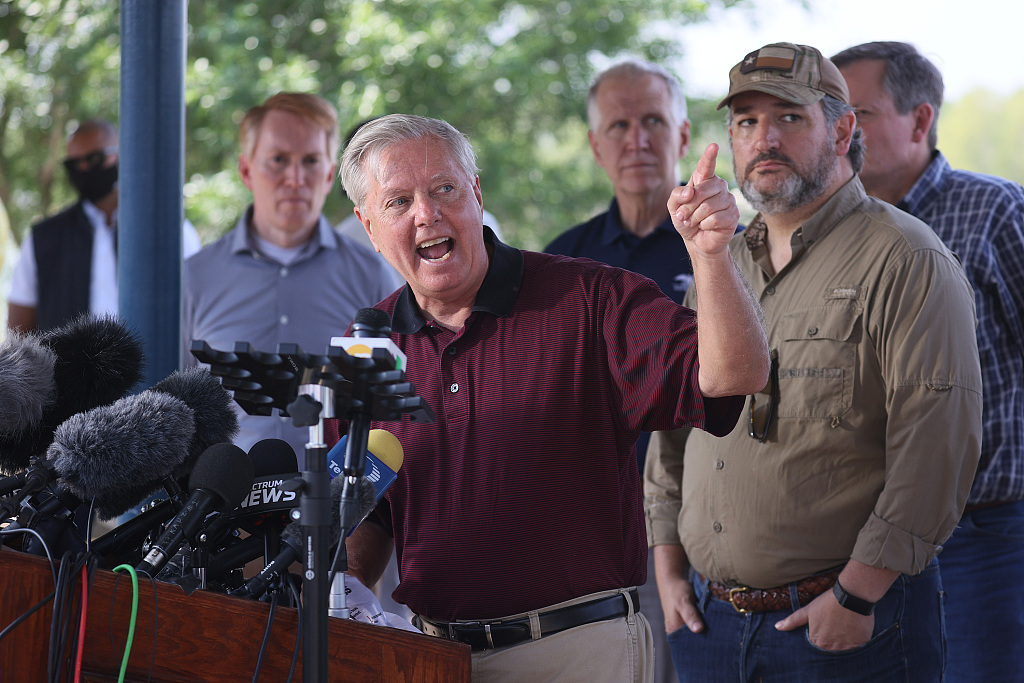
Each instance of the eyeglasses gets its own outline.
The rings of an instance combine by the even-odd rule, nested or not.
[[[776,414],[779,400],[779,393],[778,378],[779,374],[777,350],[772,349],[770,356],[770,376],[767,386],[760,392],[751,396],[748,426],[748,435],[762,443],[766,441],[768,433]],[[757,405],[757,397],[761,394],[768,394],[767,403]]]
[[[94,170],[102,166],[107,160],[109,156],[117,152],[117,147],[111,147],[109,148],[101,149],[79,157],[69,157],[64,159],[62,163],[69,170]]]

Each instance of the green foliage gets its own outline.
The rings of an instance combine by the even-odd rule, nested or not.
[[[606,207],[612,188],[594,161],[587,143],[584,98],[591,75],[608,58],[629,52],[665,64],[680,53],[680,45],[643,28],[658,22],[685,23],[702,19],[711,3],[697,0],[651,0],[631,6],[607,0],[472,0],[208,0],[190,3],[186,84],[186,212],[207,242],[231,227],[249,199],[237,176],[237,125],[245,110],[281,89],[316,92],[338,106],[343,132],[367,117],[400,111],[443,118],[469,135],[477,149],[486,208],[497,216],[507,240],[519,246],[538,249],[559,232]],[[22,235],[31,221],[71,199],[58,169],[65,136],[75,119],[96,116],[116,119],[119,63],[118,4],[115,0],[0,0],[0,197],[7,205],[15,231]],[[324,212],[336,222],[352,209],[339,189],[330,197]],[[746,0],[713,0],[727,6]]]
[[[954,168],[960,168],[1000,176],[1024,184],[1024,158],[1020,153],[1024,146],[1024,89],[1009,95],[1000,95],[981,88],[969,93],[956,102],[945,104],[940,114],[938,145]]]

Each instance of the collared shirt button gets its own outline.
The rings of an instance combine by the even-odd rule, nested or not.
[[[719,470],[723,469],[724,467],[724,461],[718,459],[715,463],[715,468]]]
[[[450,386],[450,392],[453,393],[457,393],[459,389],[459,387],[458,383],[452,383]]]
[[[280,323],[280,324],[284,325],[288,324],[288,320],[289,320],[287,315],[281,315],[279,319]]]
[[[283,277],[287,277],[289,272],[288,268],[286,267],[281,267],[280,271],[280,276]]]
[[[765,293],[769,295],[774,295],[776,290],[775,286],[771,285],[767,287],[766,286]]]
[[[722,531],[722,527],[721,523],[715,522],[713,525],[713,530],[716,532],[720,532]]]
[[[447,350],[448,355],[453,356],[457,355],[457,350],[455,346],[450,346]]]
[[[808,335],[813,336],[817,335],[817,334],[819,330],[817,326],[811,326],[808,330]]]

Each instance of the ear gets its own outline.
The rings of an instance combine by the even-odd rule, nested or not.
[[[374,236],[370,228],[370,224],[369,217],[363,214],[360,207],[354,207],[353,211],[358,220],[361,222],[374,248],[378,253],[381,251],[374,238]]]
[[[604,166],[597,142],[595,134],[592,130],[588,130],[588,140],[596,161],[599,166],[603,168]]]
[[[836,121],[835,126],[836,152],[837,157],[844,157],[848,153],[852,140],[853,134],[856,128],[856,116],[854,112],[850,111],[845,113]]]
[[[681,142],[679,152],[680,159],[686,158],[691,140],[691,125],[688,119],[683,122],[680,128],[681,138]]]
[[[916,143],[926,140],[935,118],[935,114],[934,109],[930,103],[922,103],[916,106],[912,113],[914,120],[914,127],[912,135],[912,141]]]
[[[239,173],[242,180],[246,187],[252,192],[253,191],[253,183],[251,173],[252,172],[251,165],[249,161],[243,153],[239,155],[238,165]]]

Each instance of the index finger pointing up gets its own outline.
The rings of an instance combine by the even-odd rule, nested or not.
[[[710,143],[705,150],[699,160],[696,167],[691,176],[689,184],[691,187],[715,176],[716,163],[719,146],[715,143]]]

